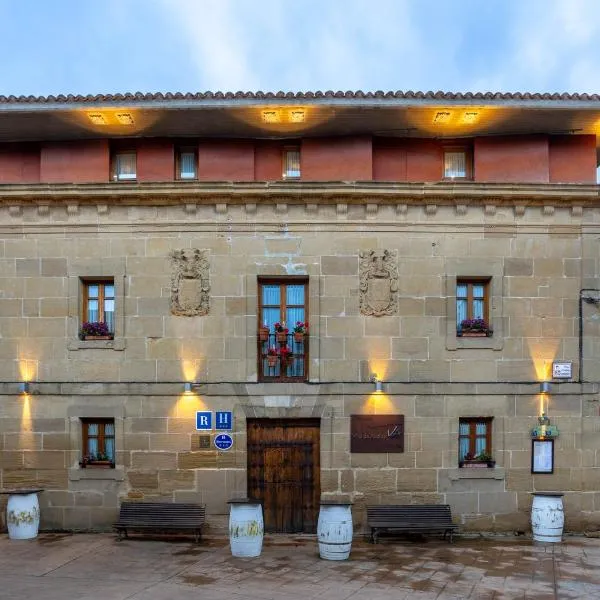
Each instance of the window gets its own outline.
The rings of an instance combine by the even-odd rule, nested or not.
[[[491,437],[492,431],[492,417],[476,417],[474,418],[460,418],[459,425],[459,466],[463,466],[464,461],[473,460],[477,460],[488,463],[491,461],[492,451]]]
[[[489,299],[490,279],[457,279],[456,290],[456,317],[457,331],[465,330],[465,321],[476,321],[480,329],[489,335],[491,331],[489,316]]]
[[[176,174],[176,178],[182,180],[192,180],[197,179],[197,155],[194,149],[188,148],[183,148],[179,150],[177,157]]]
[[[82,323],[105,323],[110,334],[114,335],[115,315],[115,289],[114,280],[83,280],[83,300]]]
[[[285,148],[283,154],[283,179],[297,179],[301,177],[300,162],[300,150],[297,146],[292,148]]]
[[[109,467],[114,467],[115,463],[115,430],[114,419],[104,419],[86,418],[82,419],[83,453],[82,459],[80,464],[83,468],[88,465],[103,465]]]
[[[125,181],[136,180],[136,153],[131,151],[129,152],[119,152],[114,155],[113,160],[113,179],[117,181]]]
[[[269,331],[265,335],[258,337],[259,376],[260,380],[304,380],[307,376],[308,354],[308,333],[301,336],[294,335],[294,328],[298,322],[306,326],[306,319],[308,312],[307,298],[308,282],[306,278],[291,277],[283,279],[259,279],[259,326]],[[276,324],[282,331],[277,336]]]
[[[471,156],[470,152],[463,148],[455,148],[453,149],[448,149],[444,151],[444,178],[451,179],[470,179],[472,176],[471,161]]]

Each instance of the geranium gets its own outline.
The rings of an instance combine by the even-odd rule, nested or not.
[[[107,324],[103,322],[84,322],[81,327],[80,332],[80,337],[91,336],[112,336],[112,333],[109,328]]]
[[[282,346],[279,350],[278,352],[282,361],[284,362],[289,358],[292,353],[290,349],[286,346]]]
[[[308,328],[308,322],[305,322],[297,321],[295,326],[293,330],[295,334],[296,333],[300,333],[304,334],[307,332]]]
[[[485,320],[480,318],[475,319],[466,319],[462,320],[460,325],[462,329],[481,330],[488,330],[489,326]]]
[[[278,355],[278,351],[276,347],[273,346],[268,349],[267,354],[270,356],[276,356]]]
[[[288,333],[289,330],[285,327],[285,322],[281,323],[277,322],[274,324],[274,328],[276,332],[281,333]]]

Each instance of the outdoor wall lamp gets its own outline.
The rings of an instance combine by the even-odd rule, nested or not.
[[[191,393],[192,391],[192,383],[190,382],[185,382],[184,385],[184,393]]]
[[[382,392],[383,390],[383,382],[378,378],[376,374],[372,374],[371,379],[371,381],[375,383],[375,392]]]
[[[19,384],[19,390],[21,394],[29,394],[30,392],[30,382],[26,381],[24,381]]]
[[[543,381],[541,382],[540,383],[540,393],[545,394],[546,394],[550,393],[551,389],[551,385],[549,381]]]

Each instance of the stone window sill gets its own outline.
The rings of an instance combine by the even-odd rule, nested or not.
[[[467,479],[486,479],[505,480],[505,468],[496,466],[492,468],[460,468],[450,469],[448,473],[449,479],[453,481]]]
[[[123,351],[125,348],[125,338],[121,337],[117,337],[111,340],[81,340],[78,338],[71,339],[68,344],[68,350],[75,351],[89,349],[99,349],[106,350]]]
[[[70,481],[89,480],[105,480],[124,481],[124,467],[117,467],[113,468],[108,467],[106,468],[101,468],[97,467],[93,468],[70,468],[68,471],[68,477]]]

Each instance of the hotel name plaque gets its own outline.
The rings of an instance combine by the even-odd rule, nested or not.
[[[404,415],[351,415],[351,438],[350,449],[352,453],[404,453]]]

